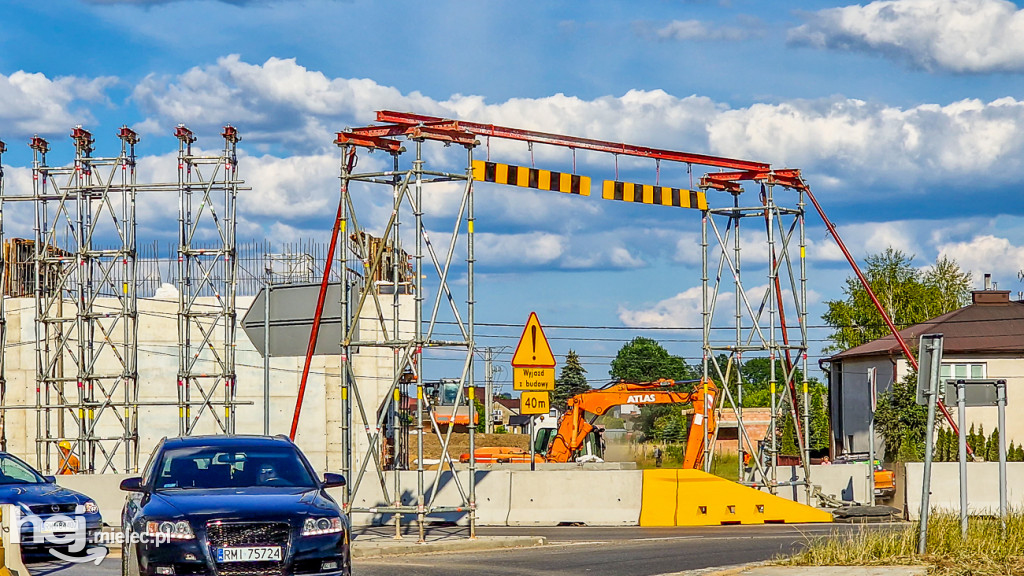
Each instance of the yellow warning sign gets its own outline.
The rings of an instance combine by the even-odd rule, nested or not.
[[[550,397],[548,392],[544,391],[540,392],[535,391],[533,392],[523,392],[520,399],[520,413],[525,415],[546,414],[550,411]]]
[[[535,312],[531,313],[511,362],[513,367],[540,367],[553,368],[556,364],[553,354]]]
[[[542,367],[513,367],[514,376],[513,389],[518,390],[549,391],[555,389],[555,369]]]

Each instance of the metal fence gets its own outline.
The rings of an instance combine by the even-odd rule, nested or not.
[[[238,262],[237,296],[255,296],[268,280],[276,285],[317,282],[321,280],[328,247],[327,242],[301,241],[273,245],[270,241],[254,241],[237,244]],[[173,243],[163,244],[155,241],[138,247],[136,285],[138,298],[152,298],[163,285],[177,288],[177,272],[178,246]],[[8,270],[5,276],[4,294],[13,297],[31,297],[35,289],[34,241],[13,238],[6,243]],[[123,278],[116,271],[98,287],[98,294],[114,296],[122,287]],[[340,281],[341,263],[335,261],[330,273],[331,282]],[[62,274],[61,264],[54,264],[43,272],[44,276]],[[64,266],[74,266],[74,256],[70,254]],[[66,287],[70,291],[77,289],[73,281]],[[214,296],[212,292],[201,296]]]

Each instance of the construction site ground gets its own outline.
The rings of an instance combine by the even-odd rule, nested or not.
[[[477,448],[495,447],[513,447],[529,450],[529,436],[525,434],[490,434],[476,433],[475,438],[475,444]],[[453,459],[457,460],[461,454],[469,452],[469,434],[452,432],[448,450],[449,454]],[[442,454],[441,443],[435,434],[424,434],[424,461],[439,460]],[[409,452],[411,460],[415,459],[418,452],[418,435],[410,434]]]

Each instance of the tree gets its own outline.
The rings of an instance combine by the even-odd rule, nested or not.
[[[999,430],[997,427],[992,433],[987,442],[985,448],[985,455],[984,453],[985,460],[991,462],[999,460]]]
[[[655,340],[643,337],[636,337],[621,348],[611,363],[610,374],[613,379],[620,379],[632,382],[649,382],[662,378],[677,380],[685,380],[698,379],[699,375],[694,368],[689,367],[683,358],[671,355]]]
[[[613,360],[609,372],[612,378],[633,382],[651,382],[663,378],[680,381],[699,379],[699,374],[696,369],[689,366],[683,358],[671,355],[655,340],[643,337],[637,337],[622,346]],[[680,407],[672,405],[642,406],[637,426],[645,438],[660,439],[666,426],[670,426],[669,431],[671,436],[677,439],[680,435],[674,432],[682,426],[682,436],[685,437],[685,426],[681,421]],[[676,385],[677,390],[685,387]]]
[[[924,456],[924,440],[927,423],[927,408],[916,403],[917,371],[912,371],[902,379],[893,383],[892,389],[879,395],[875,417],[876,429],[885,442],[885,457],[887,461],[897,462],[918,461]]]
[[[586,378],[586,370],[582,365],[578,355],[574,350],[569,350],[566,356],[565,363],[562,367],[559,378],[555,381],[555,388],[552,394],[552,406],[561,410],[566,409],[568,399],[591,388]]]
[[[883,308],[896,326],[900,328],[918,323],[967,305],[970,298],[971,274],[961,269],[954,260],[943,257],[927,270],[920,271],[913,264],[913,257],[891,247],[881,253],[867,256],[864,275]],[[859,280],[854,276],[846,278],[845,299],[827,301],[828,310],[821,318],[835,330],[828,338],[834,343],[824,350],[828,352],[845,350],[888,335],[889,330]]]

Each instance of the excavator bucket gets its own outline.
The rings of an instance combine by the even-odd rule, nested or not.
[[[834,521],[831,513],[758,490],[697,470],[681,469],[655,469],[643,471],[642,503],[640,518],[640,526],[699,526],[741,524],[790,523],[821,523]]]

